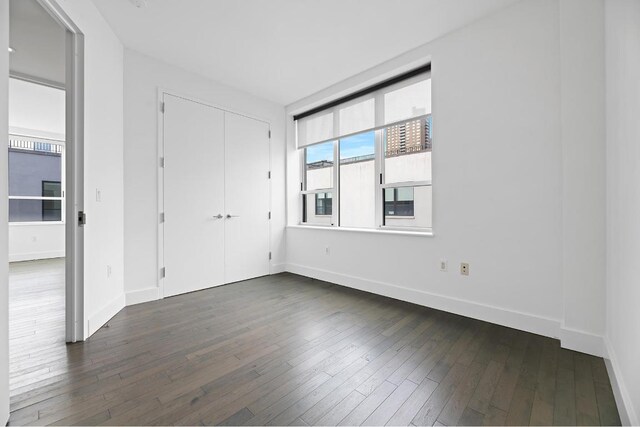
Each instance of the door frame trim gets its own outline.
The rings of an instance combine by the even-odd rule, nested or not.
[[[165,299],[164,279],[162,275],[162,270],[164,267],[164,223],[160,221],[161,215],[164,211],[164,168],[161,162],[164,157],[164,112],[163,108],[164,96],[167,95],[204,105],[213,108],[226,112],[238,115],[268,124],[270,134],[272,130],[271,122],[263,118],[250,114],[229,108],[213,102],[193,97],[159,86],[157,90],[156,110],[157,118],[157,151],[156,155],[157,185],[157,213],[156,218],[158,227],[156,235],[157,241],[157,262],[156,269],[157,277],[158,299]],[[272,168],[272,156],[271,138],[269,138],[268,145],[269,156],[268,161],[270,171]],[[269,183],[269,210],[272,211],[272,181],[270,178]],[[269,250],[272,251],[272,223],[270,220],[269,225]]]
[[[65,227],[65,333],[67,342],[85,341],[84,280],[84,230],[78,223],[78,211],[84,211],[84,56],[85,48],[84,35],[56,0],[36,0],[60,26],[66,30],[65,45],[66,85],[65,143],[66,169],[65,178],[66,182],[65,195],[66,210]]]

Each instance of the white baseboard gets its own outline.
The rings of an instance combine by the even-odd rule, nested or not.
[[[598,356],[602,356],[605,352],[602,337],[570,329],[562,329],[560,320],[543,317],[528,313],[520,312],[461,299],[407,288],[386,283],[295,264],[286,264],[286,271],[389,297],[440,310],[545,336],[560,339],[562,347]]]
[[[286,271],[286,264],[282,263],[284,264],[274,264],[270,266],[270,274],[272,275],[282,273]]]
[[[65,251],[47,251],[45,252],[22,253],[14,254],[9,254],[9,262],[16,262],[36,260],[46,259],[57,258],[65,257]]]
[[[125,302],[126,306],[129,306],[146,302],[158,300],[159,298],[159,287],[152,287],[145,289],[127,292],[125,295]]]
[[[376,281],[293,264],[287,264],[287,271],[305,276],[319,279],[349,287],[437,309],[526,331],[546,336],[557,338],[559,330],[559,321],[530,314],[500,308],[460,299],[416,290]]]
[[[562,326],[560,329],[560,338],[563,349],[564,348],[600,357],[604,357],[606,354],[604,342],[604,338],[601,336],[582,331],[569,328]]]
[[[621,421],[623,425],[630,425],[635,426],[640,425],[640,419],[635,411],[632,401],[625,384],[623,376],[618,363],[616,353],[607,337],[605,335],[604,342],[606,353],[605,362]]]
[[[95,314],[89,317],[87,323],[87,331],[86,338],[90,337],[120,311],[125,307],[125,296],[123,292],[117,297],[107,304]]]

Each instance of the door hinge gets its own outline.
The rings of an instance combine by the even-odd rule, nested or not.
[[[272,258],[272,254],[273,253],[269,252],[269,260],[273,259]]]
[[[271,179],[271,171],[268,171],[268,179]]]
[[[86,213],[82,211],[79,211],[78,214],[78,225],[80,226],[84,226],[86,223]]]
[[[166,103],[162,102],[160,104],[160,112],[163,113],[165,112],[165,104]]]
[[[160,278],[165,278],[166,276],[166,268],[164,267],[163,266],[160,270]]]
[[[271,130],[269,130],[268,133],[268,137],[270,140],[271,136]]]
[[[159,166],[162,168],[164,168],[165,164],[165,159],[164,157],[160,157],[159,160]]]
[[[160,223],[164,223],[165,221],[165,213],[160,213],[159,216],[159,221]]]
[[[268,215],[268,219],[271,219],[271,212],[269,211]]]

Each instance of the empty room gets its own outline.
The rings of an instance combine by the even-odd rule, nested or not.
[[[640,0],[0,0],[0,134],[5,142],[0,159],[0,420],[7,425],[271,425],[320,426],[533,425],[640,425],[640,288],[637,276],[640,245]]]

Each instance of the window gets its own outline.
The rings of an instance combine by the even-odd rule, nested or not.
[[[395,78],[390,85],[378,85],[371,91],[363,91],[341,102],[337,101],[296,117],[296,136],[303,160],[303,177],[301,185],[302,223],[353,228],[372,228],[430,230],[432,226],[431,158],[432,146],[431,86],[430,73],[426,70],[403,78]]]
[[[63,144],[59,141],[51,141],[13,135],[9,136],[9,222],[60,222],[64,220],[63,209]]]
[[[414,217],[414,189],[410,187],[405,187],[403,188],[387,188],[384,190],[385,198],[385,216],[390,217]]]
[[[332,193],[316,193],[315,215],[320,216],[326,215],[328,216],[332,215]]]
[[[308,147],[304,149],[304,160],[303,171],[304,175],[302,188],[303,192],[303,222],[311,224],[326,225],[330,225],[334,223],[333,218],[333,198],[335,177],[334,164],[334,142],[327,142]]]

